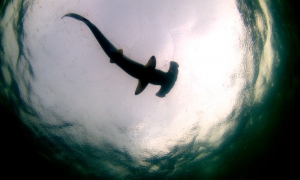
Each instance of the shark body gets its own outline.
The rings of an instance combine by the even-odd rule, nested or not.
[[[159,97],[165,97],[166,94],[170,92],[174,85],[177,79],[179,64],[173,61],[170,62],[170,66],[168,72],[164,72],[160,70],[155,69],[156,64],[156,60],[154,56],[151,57],[146,65],[143,65],[123,55],[123,50],[121,49],[118,50],[101,32],[95,25],[85,18],[77,14],[70,13],[61,17],[71,17],[83,22],[87,25],[92,32],[102,48],[109,58],[111,63],[115,63],[116,64],[127,73],[138,80],[138,85],[135,92],[135,96],[139,94],[146,88],[149,83],[155,85],[160,85],[161,87],[159,91],[155,94]]]

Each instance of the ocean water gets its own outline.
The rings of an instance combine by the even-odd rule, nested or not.
[[[1,68],[0,83],[1,122],[3,122],[1,135],[5,169],[4,174],[14,177],[21,175],[33,179],[41,179],[45,177],[63,179],[257,179],[281,176],[292,177],[296,170],[292,163],[297,155],[296,146],[299,93],[299,25],[296,19],[296,9],[290,1],[242,1],[227,0],[222,2],[209,0],[180,2],[170,1],[115,2],[107,1],[21,1],[8,0],[0,2],[0,64]],[[138,96],[133,95],[138,81],[129,76],[109,60],[86,25],[74,19],[62,16],[70,12],[82,15],[96,25],[117,48],[122,48],[125,55],[145,65],[153,54],[157,60],[156,68],[166,72],[170,61],[176,61],[179,65],[178,78],[173,89],[163,98],[156,97],[155,93],[159,90],[158,86],[150,85]]]

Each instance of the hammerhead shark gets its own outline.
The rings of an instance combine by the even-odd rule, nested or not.
[[[70,13],[63,16],[62,18],[67,17],[71,17],[83,22],[87,25],[92,32],[102,48],[106,54],[110,59],[110,63],[114,63],[116,64],[127,73],[138,80],[138,85],[135,91],[135,95],[139,94],[147,87],[148,83],[155,85],[160,85],[161,87],[159,91],[155,94],[159,97],[165,97],[166,94],[170,92],[174,85],[177,79],[179,64],[173,61],[170,62],[170,66],[168,72],[164,72],[160,70],[155,69],[156,64],[156,60],[155,55],[151,57],[148,62],[145,66],[125,56],[122,49],[117,49],[101,32],[95,25],[85,18],[77,14]]]

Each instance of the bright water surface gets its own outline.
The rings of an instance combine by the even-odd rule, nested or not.
[[[22,124],[34,138],[39,147],[39,153],[48,160],[62,167],[72,175],[84,178],[143,179],[178,179],[182,178],[199,179],[209,179],[233,176],[240,177],[245,164],[251,164],[261,153],[277,130],[283,111],[282,104],[286,99],[282,85],[292,85],[299,87],[299,79],[292,74],[286,74],[285,69],[291,66],[288,40],[291,36],[278,14],[281,1],[275,2],[261,0],[253,1],[217,0],[163,1],[129,1],[123,2],[90,0],[84,1],[63,0],[59,1],[13,1],[3,1],[0,26],[1,42],[0,52],[1,58],[0,94],[3,107],[11,104]],[[125,55],[144,65],[153,54],[157,60],[157,69],[168,71],[170,61],[176,61],[179,65],[179,73],[177,82],[169,94],[163,98],[155,96],[160,86],[149,85],[139,96],[133,95],[138,82],[115,65],[111,63],[86,25],[72,18],[60,18],[70,12],[82,15],[96,25],[117,48],[122,48]],[[291,98],[294,99],[294,87],[290,87]],[[292,83],[285,81],[290,76]]]

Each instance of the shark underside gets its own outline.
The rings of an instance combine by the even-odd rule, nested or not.
[[[155,85],[160,85],[161,87],[159,91],[155,94],[159,97],[165,97],[166,94],[170,92],[174,85],[177,79],[179,64],[173,61],[170,62],[170,66],[168,72],[164,72],[160,70],[155,69],[156,64],[156,60],[154,56],[151,57],[146,65],[141,64],[132,60],[124,55],[122,49],[118,49],[111,43],[107,39],[95,25],[85,18],[77,14],[70,13],[61,17],[71,17],[83,22],[87,25],[92,32],[102,48],[109,58],[111,63],[115,63],[126,72],[130,75],[139,80],[138,85],[135,92],[135,96],[139,94],[146,88],[149,83]]]

